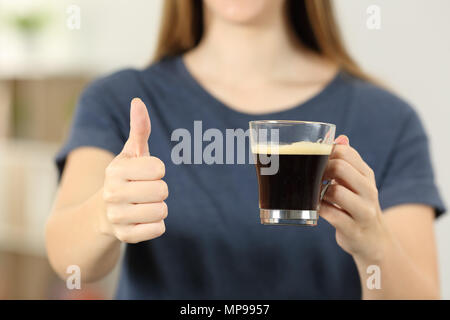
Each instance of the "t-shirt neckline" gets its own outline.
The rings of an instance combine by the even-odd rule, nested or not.
[[[298,109],[305,109],[315,105],[320,105],[319,101],[327,98],[337,87],[344,74],[344,73],[340,68],[336,73],[321,90],[311,97],[284,110],[266,113],[254,114],[239,111],[229,106],[211,93],[196,79],[187,67],[183,59],[182,54],[174,58],[175,60],[176,67],[189,85],[212,104],[231,113],[249,118],[260,119],[276,117],[290,114]]]

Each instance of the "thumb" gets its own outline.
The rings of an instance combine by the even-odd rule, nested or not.
[[[150,119],[146,106],[140,98],[135,98],[131,101],[130,116],[130,130],[129,137],[121,153],[130,156],[140,157],[143,156],[148,156],[149,154],[148,140],[150,135],[151,128]]]
[[[335,143],[339,145],[350,145],[349,140],[349,138],[345,135],[340,135],[339,137],[335,139]]]

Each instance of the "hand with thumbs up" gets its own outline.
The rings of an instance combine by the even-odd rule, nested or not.
[[[130,132],[129,137],[122,151],[109,165],[106,169],[103,191],[103,198],[105,205],[105,218],[102,224],[102,232],[114,236],[122,242],[135,243],[156,238],[165,232],[164,220],[167,216],[168,210],[165,200],[168,196],[168,186],[162,179],[165,173],[164,163],[158,158],[150,156],[148,144],[151,128],[150,119],[145,105],[140,99],[136,98],[131,101],[130,120]]]

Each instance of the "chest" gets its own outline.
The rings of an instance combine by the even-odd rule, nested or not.
[[[254,114],[271,113],[284,111],[294,106],[306,101],[319,93],[323,89],[324,83],[311,83],[307,84],[301,83],[275,83],[248,85],[236,84],[228,84],[213,82],[208,82],[204,81],[203,85],[208,91],[213,96],[232,109],[243,113]]]

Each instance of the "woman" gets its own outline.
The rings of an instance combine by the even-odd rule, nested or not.
[[[117,297],[155,299],[176,298],[247,298],[255,299],[348,298],[352,299],[439,298],[439,289],[433,220],[445,210],[433,180],[426,134],[416,113],[403,101],[373,84],[348,55],[337,33],[329,1],[249,0],[166,1],[155,63],[144,70],[125,70],[95,81],[81,96],[70,137],[56,159],[63,176],[46,232],[49,259],[55,270],[64,278],[67,265],[80,265],[83,281],[93,281],[106,275],[118,262],[121,242],[127,242]],[[248,121],[260,119],[295,119],[335,123],[341,134],[326,170],[325,179],[334,179],[321,204],[321,222],[314,228],[269,227],[258,224],[257,185],[253,165],[189,164],[174,165],[170,152],[177,141],[170,140],[175,129],[184,128],[192,133],[194,121],[201,120],[203,129],[216,128],[225,133],[227,129],[248,128]]]

